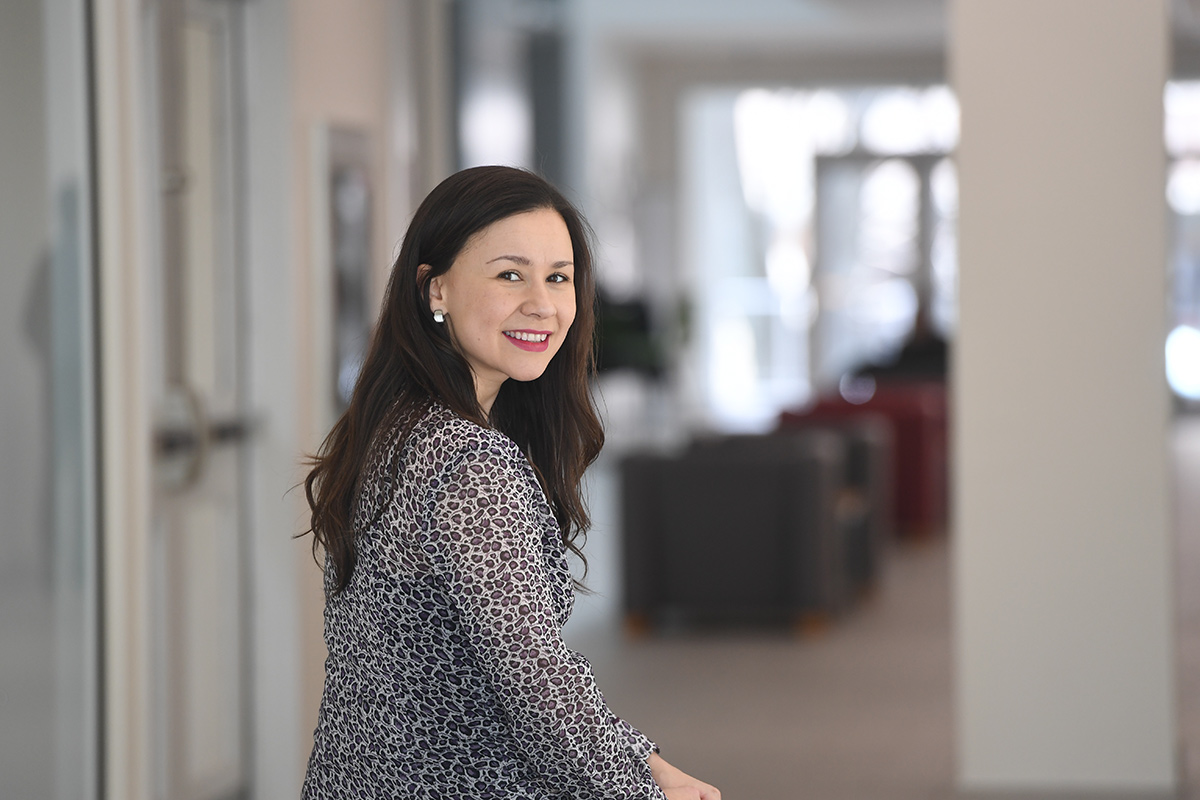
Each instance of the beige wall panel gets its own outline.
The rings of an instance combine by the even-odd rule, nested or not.
[[[1167,3],[1155,0],[963,0],[952,4],[951,70],[962,108],[960,243],[960,330],[955,354],[954,427],[959,783],[967,789],[1069,789],[1168,790],[1176,783],[1176,728],[1166,444],[1168,401],[1163,373],[1166,267],[1162,91],[1167,69]]]

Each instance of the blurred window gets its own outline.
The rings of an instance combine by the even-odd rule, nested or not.
[[[1170,285],[1171,307],[1169,322],[1170,330],[1165,349],[1166,366],[1168,382],[1177,396],[1192,403],[1200,402],[1200,81],[1170,82],[1165,91],[1165,141],[1170,158],[1166,194],[1173,221],[1170,249]]]
[[[847,371],[892,357],[912,331],[921,306],[935,333],[949,337],[956,321],[956,174],[948,156],[958,141],[958,109],[954,96],[945,86],[847,89],[697,89],[685,97],[683,110],[685,135],[683,208],[689,301],[695,317],[687,373],[702,398],[705,423],[723,431],[771,428],[780,410],[808,402],[821,392],[835,391]]]

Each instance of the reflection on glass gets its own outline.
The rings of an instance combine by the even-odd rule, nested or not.
[[[93,413],[90,179],[84,34],[84,3],[67,0],[0,4],[0,173],[8,178],[0,183],[0,261],[5,267],[6,291],[0,294],[0,368],[5,388],[0,413],[4,457],[0,462],[0,718],[0,796],[19,798],[92,798],[98,794],[98,680],[94,421]]]

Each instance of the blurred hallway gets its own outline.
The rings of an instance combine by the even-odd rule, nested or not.
[[[720,787],[730,800],[807,797],[829,800],[923,800],[953,797],[953,692],[948,540],[895,547],[889,552],[879,593],[819,636],[799,639],[784,632],[674,632],[631,640],[620,626],[618,512],[614,462],[607,458],[593,470],[590,486],[595,527],[588,545],[590,597],[579,597],[567,640],[591,659],[610,705],[658,742],[667,758]],[[1182,799],[1200,796],[1200,419],[1184,417],[1177,421],[1171,449],[1177,478],[1180,722],[1187,779]]]
[[[599,598],[581,599],[569,641],[591,658],[610,705],[658,742],[672,762],[718,786],[728,798],[925,798],[948,793],[952,771],[951,667],[947,546],[941,541],[892,551],[878,595],[818,636],[802,638],[781,631],[676,633],[631,640],[621,632],[616,616],[596,613]],[[598,529],[593,542],[595,555],[590,586],[607,594],[613,575],[599,553],[610,540]]]

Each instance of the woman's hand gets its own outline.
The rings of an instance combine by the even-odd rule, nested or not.
[[[685,773],[668,763],[656,753],[651,753],[647,761],[655,781],[670,800],[720,800],[720,790]]]

